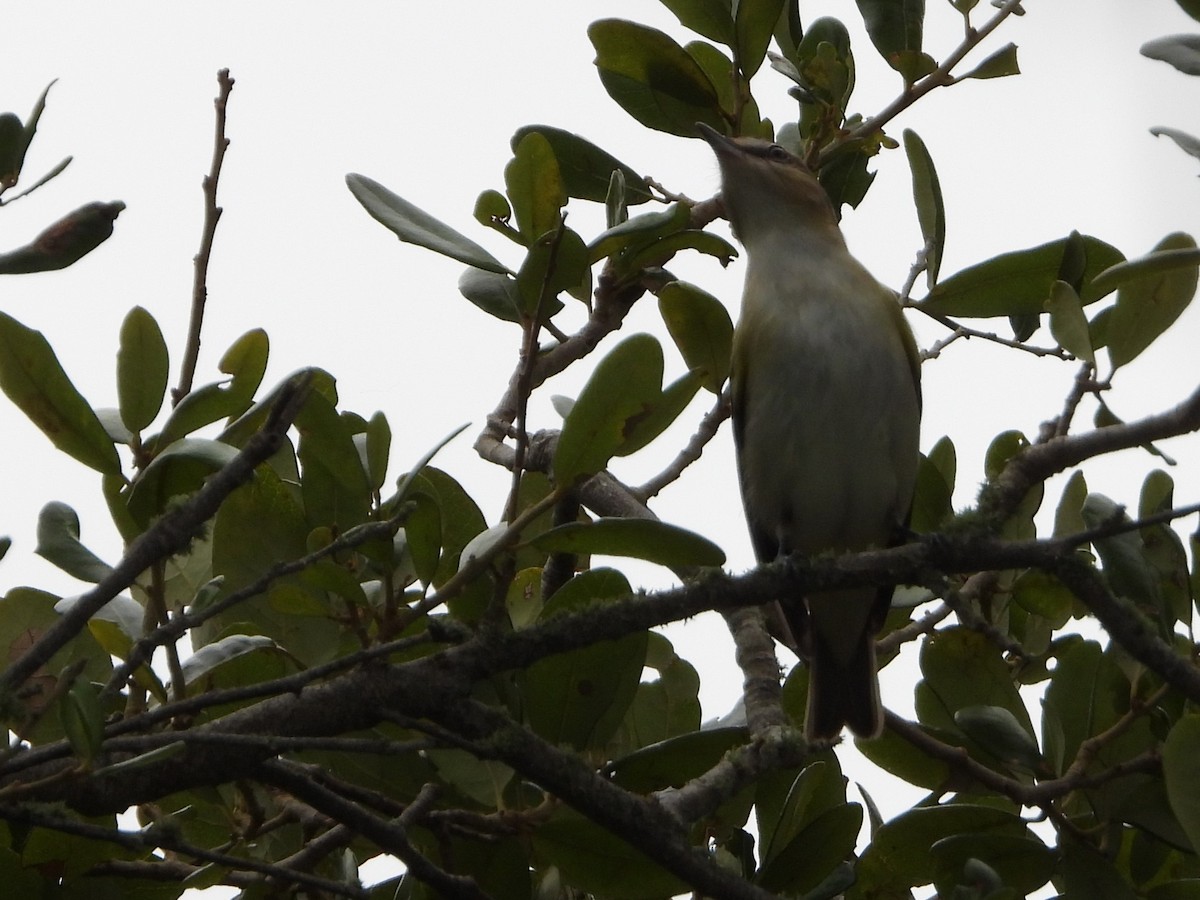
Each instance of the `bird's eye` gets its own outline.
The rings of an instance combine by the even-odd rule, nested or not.
[[[772,144],[767,150],[767,156],[774,161],[789,161],[792,155],[784,148],[777,144]]]

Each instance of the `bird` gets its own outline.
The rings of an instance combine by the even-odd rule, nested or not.
[[[920,455],[919,434],[922,403],[918,349],[895,293],[877,281],[849,251],[828,195],[804,162],[780,144],[759,138],[728,137],[700,122],[696,125],[718,160],[724,213],[748,257],[741,308],[734,335],[731,371],[732,419],[740,488],[753,549],[760,565],[787,557],[851,552],[892,545],[906,535]],[[873,639],[889,609],[893,587],[868,586],[819,592],[773,601],[768,618],[775,636],[807,662],[809,681],[804,733],[808,742],[833,741],[847,727],[860,738],[878,738],[884,725]]]

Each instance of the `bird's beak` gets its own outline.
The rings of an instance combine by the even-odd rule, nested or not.
[[[700,135],[710,146],[719,157],[723,156],[740,155],[740,149],[734,141],[702,122],[696,122],[696,127]]]

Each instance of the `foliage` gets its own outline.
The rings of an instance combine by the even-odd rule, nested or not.
[[[1087,487],[1083,463],[1116,450],[1145,446],[1200,427],[1200,391],[1178,408],[1126,425],[1104,401],[1128,365],[1176,321],[1196,292],[1200,250],[1179,232],[1134,260],[1099,237],[1079,234],[1002,254],[942,278],[946,220],[933,153],[913,131],[902,134],[921,230],[927,293],[900,301],[949,329],[926,359],[972,335],[1079,368],[1061,415],[1035,437],[1005,430],[994,439],[976,507],[954,512],[955,445],[943,437],[922,461],[913,526],[931,536],[883,553],[779,564],[736,578],[720,572],[724,553],[706,538],[653,517],[648,500],[686,471],[726,416],[732,321],[718,300],[663,268],[689,251],[729,264],[737,251],[708,228],[721,207],[673,195],[585,138],[549,125],[526,125],[514,135],[503,187],[481,193],[473,218],[513,243],[508,263],[368,176],[348,175],[348,188],[371,216],[401,239],[466,265],[458,290],[482,312],[512,324],[519,361],[475,446],[512,484],[503,520],[492,526],[455,476],[432,464],[443,439],[422,460],[392,461],[389,420],[345,408],[334,375],[311,367],[264,389],[269,338],[253,329],[228,348],[213,382],[169,392],[170,349],[150,312],[131,309],[118,335],[118,410],[93,409],[41,334],[0,313],[0,387],[56,447],[102,475],[104,501],[127,546],[114,564],[83,545],[76,510],[56,501],[41,512],[37,553],[90,587],[71,599],[16,586],[0,600],[0,705],[9,740],[0,758],[0,875],[21,897],[178,896],[189,887],[236,884],[245,896],[666,898],[689,890],[707,897],[897,897],[922,884],[961,900],[1023,896],[1048,884],[1067,897],[1189,897],[1200,881],[1200,682],[1191,630],[1200,574],[1170,522],[1186,513],[1165,470],[1148,471],[1135,517]],[[589,30],[603,87],[642,126],[689,138],[700,121],[730,134],[771,136],[799,147],[837,207],[858,204],[872,184],[871,160],[900,145],[885,129],[907,105],[956,80],[1016,75],[1016,47],[1003,46],[963,75],[952,71],[1019,6],[1012,0],[978,23],[973,0],[952,0],[966,26],[964,42],[939,61],[923,45],[924,3],[858,0],[872,45],[899,75],[900,98],[875,117],[852,111],[856,69],[846,26],[828,17],[803,24],[795,0],[664,0],[692,41],[625,20],[601,19]],[[868,793],[852,801],[834,749],[803,743],[804,666],[782,684],[756,604],[769,595],[869,582],[926,585],[899,592],[880,643],[880,660],[919,645],[915,723],[890,714],[885,735],[860,747],[876,766],[928,793],[920,803],[885,822]],[[750,686],[741,720],[701,726],[697,673],[653,627],[713,608],[727,613]],[[654,443],[704,392],[713,398],[688,447],[652,482],[631,488],[607,471],[611,461]],[[526,413],[531,393],[605,345],[577,399],[560,401],[561,428],[531,432]],[[118,204],[92,204],[109,219],[73,243],[39,236],[8,273],[66,266],[110,235]],[[749,81],[765,62],[792,79],[797,121],[778,126],[761,117]],[[647,596],[592,556],[645,559],[674,570],[683,586]],[[0,115],[0,178],[15,186],[46,95],[27,122]],[[669,346],[648,333],[606,342],[647,291],[656,296]],[[401,859],[405,873],[368,890],[359,885],[358,865],[383,852]],[[1069,472],[1049,538],[1033,524],[1049,477]],[[604,203],[606,228],[585,236],[565,224],[571,203]],[[1098,400],[1097,426],[1080,429],[1075,416],[1086,396]],[[664,385],[665,354],[678,352],[689,372]],[[1012,340],[963,322],[1007,317]],[[115,815],[134,806],[141,828],[117,827]],[[580,328],[564,331],[567,308],[587,316]],[[1027,343],[1045,325],[1050,345]]]

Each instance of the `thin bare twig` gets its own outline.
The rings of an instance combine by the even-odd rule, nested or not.
[[[227,102],[235,81],[230,75],[228,69],[221,69],[218,73],[219,92],[214,101],[216,112],[214,151],[209,174],[202,181],[205,204],[205,215],[200,249],[194,260],[193,293],[188,335],[179,384],[173,392],[173,401],[176,405],[191,391],[200,350],[202,326],[207,297],[207,273],[217,226],[223,210],[217,204],[217,189],[225,152],[230,143],[225,133]]]

